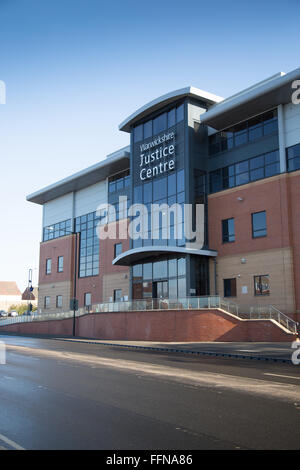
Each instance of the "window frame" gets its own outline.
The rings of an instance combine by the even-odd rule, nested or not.
[[[252,213],[251,214],[251,219],[252,235],[252,239],[263,238],[267,237],[267,217],[266,210],[262,210],[264,211],[260,211]],[[254,216],[258,214],[262,214],[263,212],[265,215],[265,228],[262,228],[254,230]],[[259,235],[255,235],[255,233],[263,231],[264,229],[265,233],[266,234]]]
[[[270,294],[270,278],[269,274],[266,274],[262,275],[255,275],[253,276],[254,286],[254,296],[259,296],[257,297],[264,296],[269,296]],[[262,284],[260,279],[264,277],[268,278],[268,292],[263,292],[261,286]],[[256,287],[256,278],[260,278],[259,279],[260,292],[258,294]]]
[[[222,243],[225,244],[229,243],[233,243],[236,241],[235,238],[235,218],[233,217],[225,219],[222,219],[221,223],[222,225]],[[233,234],[234,239],[232,240],[229,238],[233,235],[230,233],[229,233],[228,227],[228,223],[229,221],[233,221]],[[227,232],[228,240],[225,240],[224,233],[224,223],[227,222]]]
[[[45,271],[46,275],[51,275],[52,271],[52,258],[47,258],[46,261],[46,267]],[[50,268],[49,270],[48,264],[50,261]]]
[[[64,270],[64,256],[58,256],[57,261],[57,271],[58,273],[62,273]],[[62,258],[62,266],[61,268],[60,261]]]
[[[63,296],[60,294],[56,296],[56,308],[62,308],[63,306]],[[61,305],[58,304],[58,300],[61,299]]]

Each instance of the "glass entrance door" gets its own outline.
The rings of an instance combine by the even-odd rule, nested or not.
[[[153,298],[157,299],[161,299],[168,298],[168,281],[164,280],[166,281],[158,281],[153,283]]]

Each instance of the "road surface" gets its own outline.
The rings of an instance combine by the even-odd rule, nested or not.
[[[6,343],[7,365],[0,365],[0,449],[91,449],[136,450],[256,449],[300,449],[300,366],[246,360],[197,356],[193,357],[181,354],[132,350],[120,347],[78,343],[56,340],[6,336],[2,335],[0,339]]]

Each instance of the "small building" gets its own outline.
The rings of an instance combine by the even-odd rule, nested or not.
[[[22,297],[21,292],[18,287],[16,282],[12,281],[0,281],[0,310],[8,311],[11,305],[17,305],[22,303]]]

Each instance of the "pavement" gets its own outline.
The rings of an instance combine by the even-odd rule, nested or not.
[[[185,354],[189,354],[220,357],[226,357],[231,358],[269,361],[290,363],[292,354],[294,350],[289,342],[266,343],[260,342],[212,342],[158,342],[142,341],[102,340],[86,338],[58,337],[50,337],[55,340],[82,343],[95,344],[125,348],[147,350]]]

